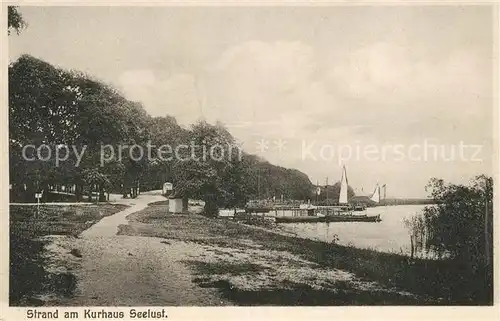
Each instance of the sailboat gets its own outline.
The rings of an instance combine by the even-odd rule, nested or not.
[[[344,211],[350,212],[355,211],[363,211],[366,209],[365,206],[356,204],[350,204],[348,201],[348,188],[347,172],[345,166],[343,166],[343,168],[340,186],[340,190],[338,203]]]
[[[348,206],[348,185],[347,174],[345,166],[343,166],[342,175],[340,183],[340,185],[339,200],[338,201],[339,205],[344,206]]]
[[[370,200],[378,204],[380,203],[380,186],[377,184],[371,197],[370,196]]]
[[[348,199],[348,188],[349,188],[347,176],[347,172],[345,166],[343,166],[342,177],[341,177],[339,197],[339,205],[334,212],[333,215],[327,215],[327,222],[377,222],[381,221],[380,216],[381,215],[369,216],[365,213],[361,214],[353,214],[353,211],[360,211],[357,207],[349,204]],[[364,211],[364,207],[361,211]],[[378,191],[378,195],[380,194]]]
[[[295,217],[277,217],[275,222],[280,223],[319,222],[381,222],[380,215],[368,216],[366,213],[353,215],[353,208],[348,201],[348,187],[347,172],[345,166],[343,166],[342,175],[340,185],[340,190],[338,202],[339,206],[330,207],[333,209],[333,213],[329,212],[327,207],[326,213],[321,213],[321,209],[317,209],[315,216]],[[378,196],[380,199],[380,192],[378,188]]]

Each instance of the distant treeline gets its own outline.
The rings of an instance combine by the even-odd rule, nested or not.
[[[433,199],[425,198],[426,199],[414,198],[389,198],[381,200],[380,204],[389,206],[396,205],[429,205],[434,204],[437,202]]]

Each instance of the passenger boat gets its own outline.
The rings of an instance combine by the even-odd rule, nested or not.
[[[267,213],[271,211],[273,209],[270,207],[246,207],[245,210],[246,213]]]
[[[270,212],[273,208],[273,206],[267,201],[261,201],[255,200],[253,201],[249,201],[245,207],[245,212],[248,213],[266,213]]]
[[[366,214],[353,214],[353,211],[363,211],[367,208],[362,209],[355,206],[349,205],[348,200],[348,183],[347,174],[345,166],[343,166],[340,189],[339,198],[338,203],[343,206],[340,210],[334,211],[331,215],[327,212],[325,216],[327,217],[327,222],[381,222],[380,214],[376,215],[369,216]],[[377,183],[377,185],[373,194],[370,199],[376,203],[380,202],[380,188]]]
[[[364,211],[366,210],[366,206],[362,205],[353,205],[352,208],[353,211]]]
[[[309,223],[332,222],[380,222],[381,220],[380,215],[369,216],[365,214],[363,215],[334,215],[322,216],[318,215],[312,216],[290,216],[276,217],[275,220],[276,223]]]
[[[276,223],[305,223],[328,222],[381,222],[380,214],[368,216],[366,213],[360,214],[353,214],[353,210],[358,212],[366,210],[365,208],[361,209],[348,204],[348,184],[345,166],[343,167],[339,198],[339,206],[328,207],[324,208],[320,207],[313,212],[308,210],[307,216],[290,216],[276,217],[275,219]],[[377,183],[377,185],[374,192],[370,199],[377,203],[380,201],[380,189]]]

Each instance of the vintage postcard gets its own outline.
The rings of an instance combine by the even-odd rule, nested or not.
[[[249,318],[251,314],[283,319],[317,317],[333,319],[349,316],[352,306],[404,307],[416,315],[431,306],[450,312],[459,317],[467,314],[445,307],[480,306],[471,316],[494,318],[495,221],[494,183],[498,166],[498,7],[493,4],[346,4],[326,3],[261,5],[170,3],[59,4],[3,3],[5,41],[2,80],[4,148],[3,277],[2,320],[60,320],[67,319],[128,320]],[[365,317],[386,319],[401,309],[364,311]],[[290,314],[262,307],[291,307]]]

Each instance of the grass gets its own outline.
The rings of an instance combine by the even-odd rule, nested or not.
[[[63,235],[76,236],[104,217],[111,215],[126,208],[126,205],[118,205],[105,204],[101,205],[92,205],[56,206],[42,205],[38,214],[36,206],[26,206],[10,205],[10,269],[9,304],[15,306],[30,306],[43,305],[42,301],[35,298],[36,294],[48,291],[64,295],[72,292],[76,285],[75,277],[69,273],[60,273],[56,274],[48,273],[45,269],[44,247],[46,242],[41,240],[40,236],[51,235]]]
[[[413,305],[417,304],[414,298],[401,296],[396,293],[377,291],[365,291],[352,288],[347,283],[344,285],[336,285],[336,290],[317,290],[306,284],[291,282],[284,284],[282,288],[261,290],[242,290],[235,287],[229,282],[225,280],[221,280],[213,282],[205,282],[201,279],[197,279],[196,282],[200,287],[213,288],[218,288],[225,298],[244,306],[287,306],[291,305],[298,306],[324,306],[365,305],[388,305],[397,303],[399,305]]]
[[[97,205],[94,204],[90,205],[71,205],[65,206],[57,205],[41,205],[39,214],[36,206],[10,205],[10,224],[11,234],[23,234],[32,237],[47,235],[69,235],[76,236],[104,217],[114,214],[126,208],[126,205],[114,204],[102,204]]]
[[[419,296],[418,304],[431,304],[492,305],[492,280],[478,275],[469,275],[464,268],[452,261],[444,260],[440,261],[418,259],[410,261],[408,257],[399,254],[378,252],[373,250],[356,248],[278,234],[262,229],[258,229],[223,219],[212,219],[197,215],[170,215],[164,206],[152,206],[130,216],[130,225],[121,232],[125,234],[161,237],[236,248],[246,248],[239,240],[248,239],[268,250],[285,251],[325,267],[332,267],[350,272],[364,280],[377,282],[386,287],[409,292]],[[386,293],[386,301],[383,296],[373,302],[389,302],[393,304],[408,304],[404,300],[400,302]],[[250,303],[251,299],[237,298],[236,301]],[[262,303],[262,300],[255,299],[256,304]],[[352,296],[349,302],[357,302]],[[220,269],[216,266],[208,269],[209,272],[213,268]],[[290,293],[290,303],[294,300]],[[360,293],[360,297],[366,294]]]
[[[168,206],[169,205],[169,201],[167,198],[166,200],[153,202],[148,204],[150,206],[166,205]]]
[[[186,261],[186,263],[193,266],[198,274],[225,274],[240,275],[250,273],[257,273],[266,270],[267,268],[257,264],[249,263],[239,263],[219,262],[211,263],[195,261]]]

